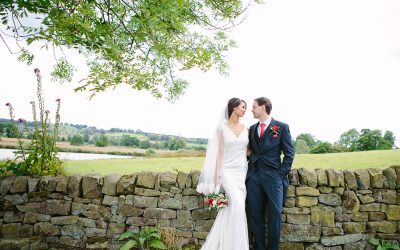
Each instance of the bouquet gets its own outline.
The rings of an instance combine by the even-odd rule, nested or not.
[[[205,196],[205,203],[208,204],[209,208],[209,210],[214,209],[218,211],[223,208],[228,206],[228,200],[225,194],[220,192],[218,193],[212,193],[210,194]]]

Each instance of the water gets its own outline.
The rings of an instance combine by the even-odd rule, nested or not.
[[[63,152],[59,152],[59,156],[61,160],[88,160],[103,159],[132,158],[131,156],[112,155],[104,154],[84,153],[79,153]],[[11,159],[15,157],[14,153],[15,149],[0,149],[0,160]]]

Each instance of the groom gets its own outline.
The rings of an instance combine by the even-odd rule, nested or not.
[[[273,119],[270,115],[272,108],[271,101],[265,97],[261,97],[254,100],[252,111],[254,117],[260,121],[250,127],[249,136],[249,141],[251,152],[248,163],[249,165],[246,178],[247,200],[249,211],[249,217],[255,241],[254,250],[263,250],[267,249],[265,245],[265,206],[267,203],[268,209],[268,250],[279,250],[280,232],[282,221],[281,214],[288,187],[288,177],[294,157],[294,150],[288,125]],[[283,160],[280,159],[283,152]]]

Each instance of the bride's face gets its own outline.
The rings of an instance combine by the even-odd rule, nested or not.
[[[246,111],[247,107],[245,103],[244,102],[240,102],[242,103],[238,106],[234,108],[235,114],[239,116],[239,117],[243,117]]]

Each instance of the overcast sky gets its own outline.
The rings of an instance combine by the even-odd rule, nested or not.
[[[229,52],[230,75],[225,77],[213,72],[190,71],[182,73],[191,83],[185,94],[174,104],[153,98],[149,93],[135,91],[126,86],[100,94],[90,101],[87,93],[74,93],[73,89],[86,71],[83,58],[73,55],[68,59],[78,65],[77,76],[71,84],[60,85],[50,82],[50,72],[54,61],[52,53],[41,52],[32,66],[18,63],[15,56],[10,54],[2,42],[0,48],[0,70],[1,74],[0,95],[0,118],[8,118],[8,111],[4,103],[11,102],[15,109],[16,118],[32,119],[29,102],[35,99],[35,82],[33,68],[40,67],[44,80],[45,104],[54,116],[56,98],[62,98],[61,122],[91,125],[107,129],[113,127],[135,129],[151,132],[172,134],[190,137],[208,137],[228,100],[232,97],[243,98],[251,107],[254,97],[267,96],[273,103],[272,117],[289,124],[293,138],[302,133],[310,133],[320,140],[335,142],[343,132],[355,127],[358,131],[364,128],[394,131],[399,147],[400,143],[399,91],[395,91],[400,79],[400,0],[337,0],[333,1],[317,0],[265,0],[265,4],[252,6],[245,21],[229,34],[239,46]],[[255,122],[249,109],[242,121],[249,126]]]

